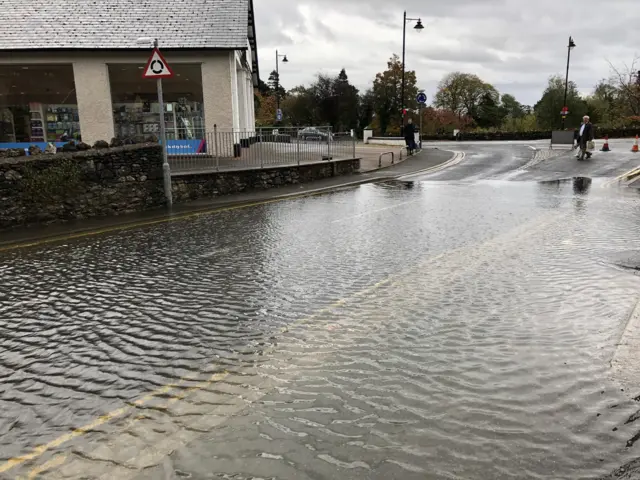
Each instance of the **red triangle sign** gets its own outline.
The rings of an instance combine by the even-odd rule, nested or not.
[[[148,61],[143,74],[143,78],[168,78],[173,76],[173,72],[159,50],[156,47]]]

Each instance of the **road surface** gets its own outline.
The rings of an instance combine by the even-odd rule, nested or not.
[[[542,144],[501,143],[451,145],[465,154],[462,162],[443,170],[321,195],[253,206],[129,231],[0,253],[0,478],[426,479],[455,478],[595,478],[640,455],[639,445],[626,446],[640,428],[632,417],[640,408],[635,392],[611,375],[609,364],[640,291],[640,277],[611,260],[622,252],[638,249],[640,198],[636,190],[618,188],[607,181],[640,164],[640,158],[614,151],[581,163],[567,155],[552,157]]]

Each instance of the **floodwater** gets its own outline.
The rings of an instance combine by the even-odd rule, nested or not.
[[[222,213],[94,238],[0,254],[0,478],[32,473],[47,478],[260,478],[295,479],[594,478],[637,455],[637,446],[626,447],[640,426],[625,420],[640,408],[635,392],[626,391],[609,375],[609,363],[640,288],[640,277],[607,261],[613,253],[638,248],[640,198],[635,192],[601,188],[599,180],[570,179],[552,182],[461,181],[441,182],[393,182]],[[7,459],[28,455],[8,465]]]

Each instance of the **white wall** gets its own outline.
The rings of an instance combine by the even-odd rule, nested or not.
[[[114,123],[108,67],[102,59],[82,59],[73,62],[74,78],[81,135],[83,142],[91,145],[100,139],[109,142],[114,136]]]
[[[205,130],[208,132],[213,132],[215,124],[220,130],[230,130],[233,126],[233,97],[232,72],[230,66],[230,57],[232,53],[226,52],[222,55],[218,54],[212,54],[207,56],[202,64],[202,79],[204,103]]]
[[[99,139],[110,140],[114,135],[114,129],[110,87],[107,65],[127,63],[145,65],[151,51],[98,52],[33,52],[16,53],[0,52],[0,64],[22,65],[39,64],[72,64],[74,68],[82,137],[88,143]],[[255,114],[253,106],[253,88],[251,83],[251,74],[242,66],[243,76],[237,76],[238,53],[233,51],[190,51],[180,52],[168,51],[162,53],[170,65],[178,63],[201,63],[205,125],[206,132],[212,132],[214,124],[221,130],[239,129],[241,114],[246,129],[252,129],[255,124]],[[240,103],[239,90],[245,91],[245,99]],[[249,78],[250,89],[245,88],[245,80]]]

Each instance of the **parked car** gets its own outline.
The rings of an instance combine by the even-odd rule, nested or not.
[[[333,135],[329,132],[323,131],[313,127],[306,127],[298,132],[298,138],[303,141],[310,140],[323,141],[327,141],[329,138],[333,140]]]

